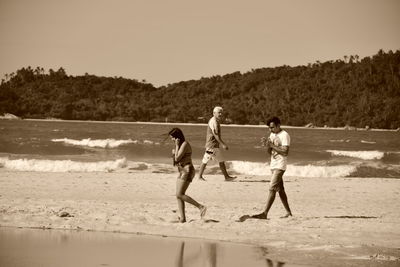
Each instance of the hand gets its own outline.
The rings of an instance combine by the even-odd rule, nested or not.
[[[172,149],[172,152],[170,153],[175,154],[175,149]]]
[[[268,139],[267,143],[267,147],[268,147],[272,148],[274,145],[271,139]]]
[[[224,150],[228,150],[229,149],[227,145],[223,144],[222,143],[222,147]]]
[[[175,140],[174,138],[175,145],[178,146],[179,146],[180,140],[181,139],[177,138]]]
[[[267,146],[268,145],[268,141],[266,137],[262,137],[260,140],[261,144],[261,146]]]

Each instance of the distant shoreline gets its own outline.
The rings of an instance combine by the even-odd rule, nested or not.
[[[131,121],[106,121],[84,120],[66,120],[53,118],[49,119],[39,119],[25,118],[23,119],[13,115],[13,117],[4,116],[0,116],[0,120],[16,120],[35,121],[58,122],[77,122],[100,123],[104,123],[127,124],[133,124],[156,125],[177,125],[200,126],[206,126],[208,123],[194,123],[172,122],[153,122]],[[331,127],[306,126],[298,126],[282,125],[282,128],[303,129],[333,130],[361,131],[381,131],[396,132],[400,132],[400,128],[396,129],[363,128],[353,127],[355,126]],[[222,124],[222,126],[231,127],[237,127],[260,128],[267,128],[267,125],[233,124]]]
[[[134,122],[126,121],[105,121],[83,120],[75,120],[51,119],[32,119],[30,118],[22,119],[16,116],[12,118],[4,116],[0,116],[0,120],[16,120],[35,121],[58,122],[76,122],[99,123],[104,123],[127,124],[133,124],[156,125],[176,125],[199,126],[206,126],[206,123],[193,123],[171,122],[146,122],[138,121]],[[364,128],[360,128],[349,126],[346,130],[346,126],[342,127],[322,127],[310,126],[312,127],[304,126],[298,126],[282,125],[282,128],[295,129],[306,129],[329,130],[366,131],[378,131],[399,132],[399,129],[386,129],[370,128],[368,129]],[[252,125],[244,124],[246,125],[232,124],[222,124],[222,126],[231,127],[236,127],[259,128],[267,128],[267,125]]]
[[[82,120],[73,120],[51,119],[31,119],[27,118],[22,120],[29,121],[35,121],[58,122],[76,122],[99,123],[104,123],[127,124],[133,124],[156,125],[171,125],[171,126],[175,125],[198,126],[206,126],[206,123],[196,123],[162,122],[144,122],[138,121],[134,122],[124,121],[104,121]],[[298,126],[282,125],[282,128],[295,129],[308,129],[327,130],[362,131],[379,131],[398,132],[398,129],[381,129],[371,128],[367,130],[365,128],[361,128],[351,127],[354,129],[345,129],[345,127],[314,127]],[[222,124],[222,126],[227,127],[237,127],[258,128],[267,128],[267,125],[250,125],[228,124]],[[0,115],[0,119],[8,120],[9,119],[3,118],[2,119]]]

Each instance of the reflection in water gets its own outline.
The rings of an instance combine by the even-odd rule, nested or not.
[[[179,244],[177,254],[175,267],[187,267],[192,266],[213,267],[217,267],[217,244],[210,242],[203,242],[199,244],[196,244],[196,247],[193,251],[193,246],[191,250],[187,249],[185,252],[185,241],[181,241]],[[265,259],[266,267],[281,267],[285,265],[285,263],[279,261],[275,262],[270,259],[266,258],[267,250],[263,247],[258,248],[262,258]],[[226,263],[221,265],[226,266]]]
[[[269,253],[268,252],[267,248],[263,247],[260,247],[258,248],[260,253],[263,259],[264,258],[265,258],[266,264],[267,267],[281,267],[285,265],[285,263],[283,262],[279,262],[281,261],[276,262],[276,266],[274,266],[274,262],[265,256]]]
[[[197,250],[193,253],[185,255],[185,242],[181,241],[179,247],[176,262],[176,267],[185,267],[190,266],[196,261],[201,262],[203,267],[216,267],[217,259],[217,244],[215,243],[205,242],[201,243]]]
[[[272,260],[268,259],[266,259],[266,261],[267,267],[274,267],[274,264]],[[278,261],[276,265],[276,267],[280,267],[284,266],[285,263],[281,262]]]

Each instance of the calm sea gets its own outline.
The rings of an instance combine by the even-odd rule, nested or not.
[[[173,127],[180,127],[193,148],[193,159],[195,166],[199,165],[204,152],[206,125],[179,125],[136,123],[92,122],[22,120],[0,120],[0,167],[14,171],[41,171],[56,172],[77,171],[81,172],[96,171],[151,170],[155,172],[169,172],[175,170],[171,165],[171,150],[174,146],[166,134]],[[312,177],[373,177],[400,178],[400,132],[390,131],[362,131],[335,129],[317,129],[282,127],[291,135],[291,143],[287,176]],[[265,148],[260,146],[260,138],[269,134],[267,127],[225,126],[222,129],[222,137],[229,147],[225,155],[230,172],[240,175],[269,175],[268,158]],[[206,170],[218,172],[218,165],[213,163]]]

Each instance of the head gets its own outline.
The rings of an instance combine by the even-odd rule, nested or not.
[[[181,129],[177,128],[174,128],[170,130],[168,134],[169,135],[171,139],[175,141],[177,139],[179,139],[179,145],[181,145],[185,140],[184,134],[183,133]]]
[[[269,128],[271,132],[275,133],[279,133],[281,130],[280,126],[281,124],[280,119],[277,117],[273,117],[269,119],[268,118],[267,125]]]
[[[222,119],[223,113],[223,108],[219,106],[216,106],[213,110],[213,116],[218,120]]]

